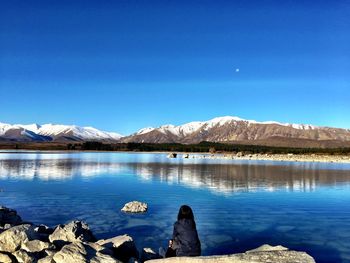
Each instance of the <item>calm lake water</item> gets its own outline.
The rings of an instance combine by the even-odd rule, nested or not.
[[[111,153],[85,153],[1,152],[0,157],[0,204],[17,210],[23,219],[37,223],[44,223],[51,226],[77,219],[86,221],[98,239],[128,233],[133,237],[138,248],[151,247],[156,250],[161,246],[165,246],[172,233],[172,229],[179,207],[183,204],[188,204],[193,208],[204,255],[234,253],[246,251],[266,243],[273,245],[282,245],[292,249],[306,251],[315,258],[317,262],[350,262],[350,164],[283,162],[194,159],[167,159],[165,154]],[[148,202],[149,210],[146,214],[131,215],[120,212],[124,204],[133,200]]]

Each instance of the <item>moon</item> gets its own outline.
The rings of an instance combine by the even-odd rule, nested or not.
[[[241,70],[238,68],[236,68],[235,71],[237,73]]]

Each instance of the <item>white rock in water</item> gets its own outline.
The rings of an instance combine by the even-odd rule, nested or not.
[[[177,158],[177,153],[169,153],[167,157],[170,158]]]
[[[122,211],[130,213],[143,213],[147,211],[148,207],[146,203],[144,203],[137,201],[133,201],[124,205],[124,207],[120,210]]]

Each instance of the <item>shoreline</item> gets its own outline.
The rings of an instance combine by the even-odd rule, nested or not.
[[[323,163],[339,163],[350,164],[350,155],[345,154],[343,155],[317,154],[294,154],[290,153],[282,154],[245,154],[241,152],[237,153],[237,154],[229,152],[216,153],[192,152],[185,152],[163,151],[104,151],[82,150],[34,150],[20,149],[16,150],[12,149],[1,149],[0,154],[13,154],[24,153],[29,154],[33,153],[34,154],[39,152],[43,154],[63,154],[86,153],[117,153],[140,154],[161,154],[168,155],[176,153],[177,157],[168,159],[206,159],[229,160],[259,161],[266,161],[289,162],[300,162]]]
[[[316,154],[251,154],[241,155],[240,153],[236,154],[228,153],[217,153],[213,154],[207,153],[208,154],[198,153],[179,153],[181,159],[182,158],[187,159],[187,157],[183,157],[188,154],[188,159],[208,159],[231,160],[258,161],[266,161],[289,162],[297,162],[330,163],[350,163],[350,155],[338,155]]]
[[[301,251],[290,250],[280,245],[274,246],[263,244],[257,248],[246,251],[242,253],[232,254],[202,256],[190,257],[180,257],[164,258],[145,244],[140,247],[136,247],[133,238],[127,234],[123,234],[105,239],[96,239],[88,224],[82,221],[75,220],[65,224],[61,224],[51,228],[44,224],[37,225],[23,220],[17,213],[17,211],[0,205],[0,262],[7,263],[22,262],[53,263],[66,263],[70,262],[81,263],[91,262],[110,263],[157,263],[175,262],[200,263],[234,262],[249,263],[262,263],[271,262],[289,263],[296,262],[315,263],[314,258],[305,252]]]

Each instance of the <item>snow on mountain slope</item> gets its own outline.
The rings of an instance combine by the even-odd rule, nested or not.
[[[83,140],[118,140],[123,136],[117,133],[101,131],[95,128],[91,127],[81,127],[73,125],[67,125],[47,124],[41,125],[35,124],[23,125],[19,124],[9,125],[11,124],[0,123],[0,136],[5,136],[6,133],[11,130],[20,130],[21,134],[26,136],[35,139],[35,135],[47,136],[53,138],[58,137],[73,138]]]
[[[253,120],[247,120],[233,116],[225,116],[211,119],[207,121],[198,121],[186,123],[182,125],[177,126],[169,124],[161,126],[157,128],[145,128],[134,134],[122,138],[121,142],[135,142],[158,143],[184,143],[189,144],[194,143],[198,143],[202,141],[219,142],[229,142],[266,141],[277,140],[277,138],[283,138],[290,141],[294,139],[299,140],[304,140],[323,141],[327,140],[350,141],[350,130],[327,127],[318,127],[313,125],[282,123],[274,121],[267,121],[261,122]]]
[[[274,124],[283,126],[287,126],[291,127],[295,129],[308,130],[312,130],[318,127],[310,125],[298,124],[281,123],[274,121],[270,121],[260,122],[253,120],[248,120],[242,119],[238,117],[232,116],[225,116],[223,117],[217,117],[207,121],[196,121],[177,126],[169,124],[167,125],[163,125],[157,128],[150,127],[139,130],[135,135],[139,135],[148,133],[152,131],[156,130],[165,134],[170,133],[176,136],[186,136],[196,132],[202,129],[208,130],[216,126],[222,126],[231,123],[244,122],[248,124]]]

